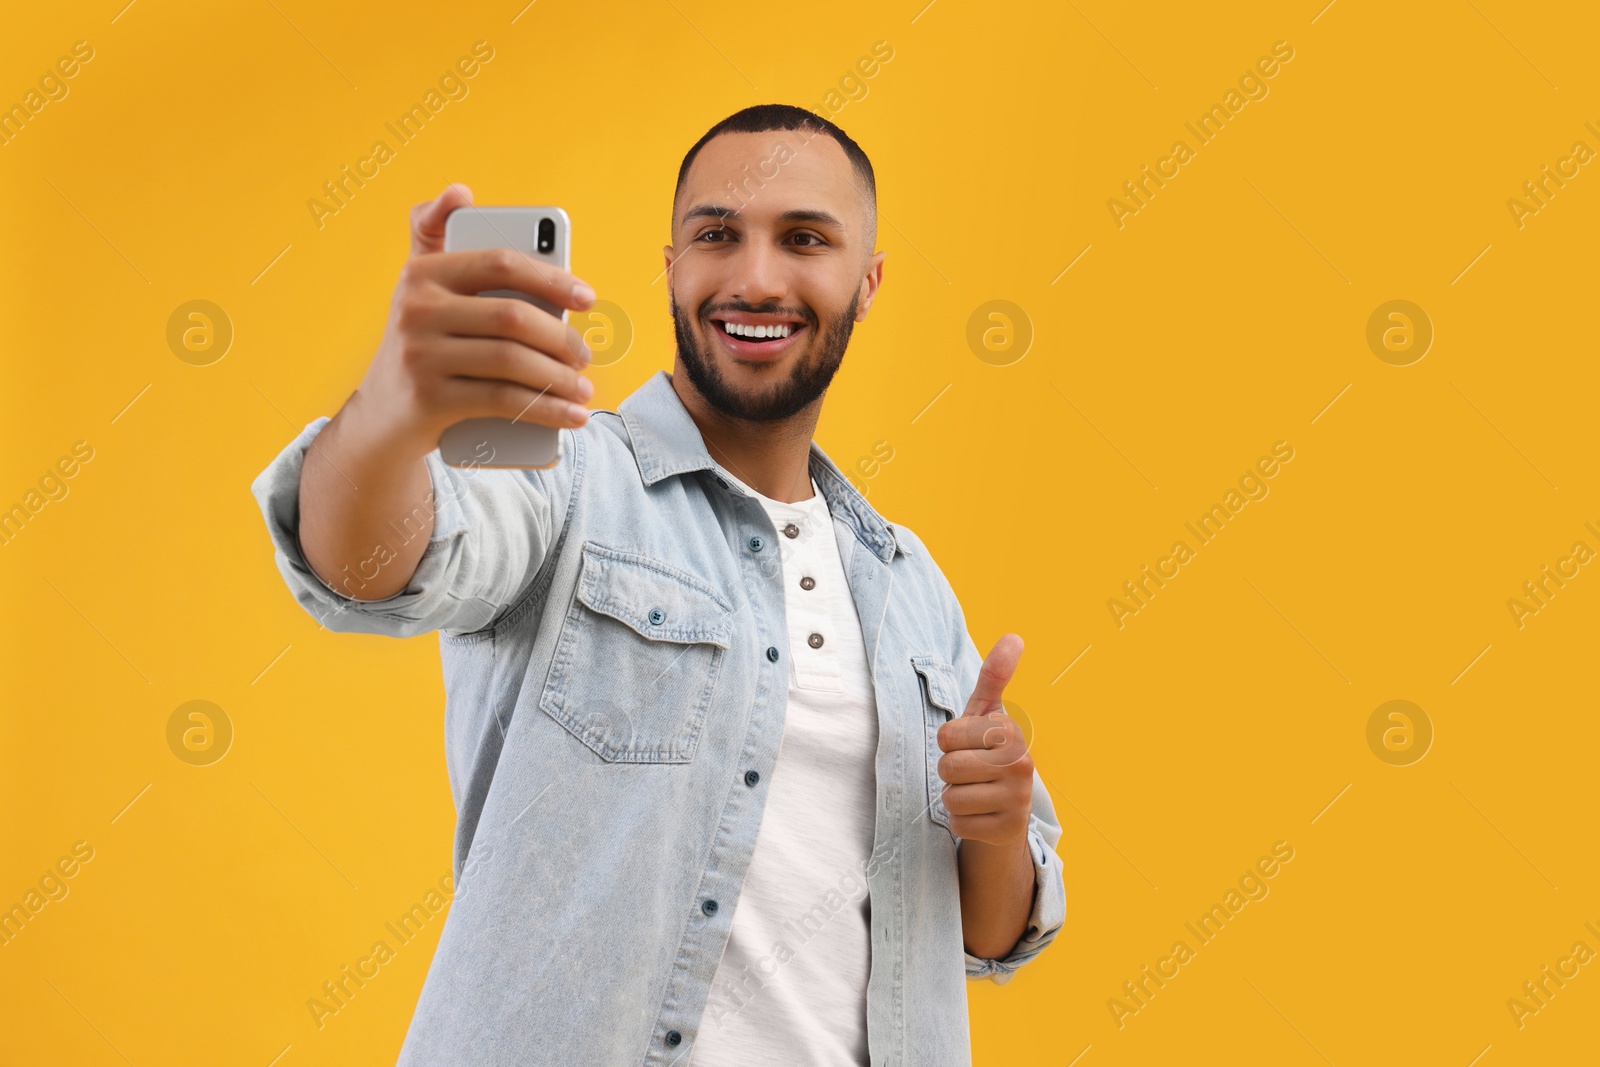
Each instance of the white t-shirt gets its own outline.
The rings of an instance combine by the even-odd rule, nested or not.
[[[791,504],[756,494],[779,532],[773,547],[781,552],[789,650],[790,678],[784,734],[775,769],[758,786],[769,790],[751,863],[735,909],[729,940],[714,978],[689,1061],[690,1067],[742,1067],[765,1063],[824,1067],[851,1064],[867,1067],[866,997],[872,943],[866,874],[873,845],[876,790],[877,711],[861,629],[826,501],[812,480],[813,497]],[[748,485],[722,469],[721,473],[754,494]]]

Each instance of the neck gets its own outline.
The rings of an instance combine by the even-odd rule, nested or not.
[[[735,418],[713,408],[695,388],[678,366],[670,377],[672,386],[696,425],[711,457],[752,489],[779,502],[795,503],[812,497],[809,469],[810,444],[820,414],[821,398],[787,419],[757,422]]]

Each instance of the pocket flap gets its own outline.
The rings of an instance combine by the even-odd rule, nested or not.
[[[699,578],[647,556],[610,548],[588,540],[582,547],[583,560],[577,590],[578,599],[592,609],[620,621],[645,638],[683,643],[711,643],[729,649],[733,625],[733,608],[727,599]]]
[[[956,677],[954,669],[951,665],[936,657],[925,655],[911,656],[913,666],[922,677],[930,703],[949,712],[952,717],[959,715]]]

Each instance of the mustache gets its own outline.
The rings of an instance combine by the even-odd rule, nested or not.
[[[775,304],[753,305],[740,303],[708,307],[702,310],[702,318],[708,320],[720,313],[741,313],[759,315],[778,315],[791,316],[801,319],[806,325],[816,327],[818,318],[808,307],[787,308]]]

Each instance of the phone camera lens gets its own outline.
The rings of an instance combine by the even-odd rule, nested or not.
[[[540,220],[538,228],[537,247],[539,252],[546,253],[553,250],[555,239],[555,225],[553,219],[545,218]]]

